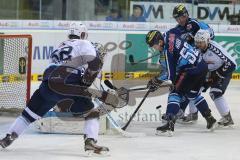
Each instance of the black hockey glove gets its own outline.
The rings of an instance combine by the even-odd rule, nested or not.
[[[208,88],[212,86],[213,82],[213,80],[211,76],[212,73],[210,72],[208,72],[206,76],[205,83],[204,81],[202,88],[203,86],[203,88],[202,92],[206,92],[208,89]]]
[[[151,90],[149,91],[153,92],[159,88],[163,82],[164,81],[160,80],[156,77],[153,78],[148,82],[147,87]]]
[[[212,85],[213,84],[221,84],[225,77],[221,75],[218,71],[215,71],[211,72]]]

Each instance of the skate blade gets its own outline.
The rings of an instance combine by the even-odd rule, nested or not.
[[[168,131],[164,132],[160,131],[157,130],[155,134],[155,135],[159,136],[163,136],[172,137],[173,135],[173,131]]]
[[[226,125],[228,126],[224,125],[218,124],[216,125],[216,129],[234,129],[234,127],[235,129],[234,124]]]
[[[177,120],[176,123],[181,124],[187,125],[190,124],[188,125],[195,124],[197,123],[197,120],[189,121],[187,121]]]
[[[97,153],[92,150],[87,150],[86,152],[85,150],[86,156],[87,157],[106,157],[110,156],[110,155],[109,151],[102,151],[98,153]]]

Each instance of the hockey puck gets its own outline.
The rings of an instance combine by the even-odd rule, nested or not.
[[[158,109],[162,107],[161,105],[160,105],[155,108]]]

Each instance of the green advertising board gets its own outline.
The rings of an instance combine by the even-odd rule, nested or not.
[[[125,68],[125,72],[135,72],[139,71],[154,72],[159,72],[160,66],[157,62],[158,60],[158,56],[152,58],[146,61],[135,65],[131,65],[129,61],[129,57],[131,54],[134,58],[135,62],[146,58],[158,53],[151,48],[148,48],[145,42],[145,35],[143,34],[127,34],[126,36],[126,40],[130,42],[131,42],[132,46],[127,49],[126,51]]]
[[[238,65],[238,67],[235,72],[238,73],[240,73],[240,37],[232,36],[216,36],[215,41],[216,41],[220,44],[235,58]]]
[[[156,54],[152,49],[148,48],[145,42],[145,35],[143,34],[127,34],[126,36],[126,40],[131,42],[132,43],[132,47],[128,48],[126,51],[125,71],[126,72],[136,72],[141,71],[152,72],[159,70],[159,68],[155,68],[148,64],[150,63],[155,64],[153,63],[157,63],[158,57],[155,57],[146,62],[144,62],[138,65],[130,65],[128,57],[132,54],[135,60],[136,61],[149,57],[154,54]],[[215,40],[216,41],[220,44],[235,58],[238,65],[238,67],[235,72],[238,76],[240,73],[240,37],[234,36],[217,36],[216,35]]]

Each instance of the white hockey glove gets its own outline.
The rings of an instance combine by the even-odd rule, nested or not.
[[[114,94],[108,91],[103,91],[102,94],[102,96],[98,98],[101,100],[101,101],[108,105],[110,105],[114,107],[115,109],[117,107],[119,103],[119,98],[118,100],[117,94]]]

